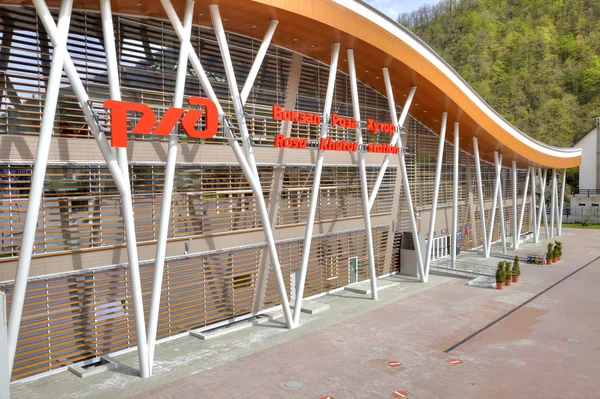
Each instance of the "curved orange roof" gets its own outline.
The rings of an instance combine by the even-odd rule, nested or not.
[[[196,0],[194,24],[211,26],[208,4],[219,4],[226,30],[261,39],[271,19],[280,20],[272,42],[327,63],[329,63],[332,42],[341,42],[343,55],[347,48],[354,48],[358,79],[385,94],[381,68],[388,67],[394,89],[396,102],[401,104],[412,85],[418,86],[410,113],[434,131],[439,131],[442,112],[448,112],[448,141],[452,140],[452,122],[460,122],[461,148],[472,153],[472,136],[478,136],[480,156],[493,163],[493,152],[497,150],[503,152],[505,166],[510,166],[513,158],[521,168],[531,165],[553,168],[570,168],[581,164],[581,150],[574,148],[556,148],[536,141],[514,127],[493,110],[457,73],[423,42],[409,31],[361,1],[349,0]],[[167,18],[159,0],[113,0],[113,12],[160,18]],[[99,1],[75,0],[73,7],[83,9],[99,9]],[[173,0],[173,4],[179,15],[183,15],[184,0]],[[27,4],[28,0],[3,0],[4,3]],[[339,68],[347,72],[347,65],[340,56]],[[60,0],[47,0],[49,6],[59,6]]]

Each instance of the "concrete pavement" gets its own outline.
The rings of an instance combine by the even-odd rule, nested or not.
[[[292,331],[286,331],[281,321],[274,321],[207,341],[187,336],[157,345],[155,375],[145,381],[136,376],[136,352],[116,356],[121,368],[81,380],[67,371],[26,382],[12,384],[12,396],[18,398],[66,397],[207,398],[318,398],[325,396],[336,398],[392,398],[393,391],[404,391],[412,398],[600,398],[600,299],[597,288],[600,283],[600,230],[563,229],[564,260],[554,265],[522,265],[521,281],[501,291],[467,286],[465,279],[431,276],[429,284],[421,284],[412,279],[396,276],[389,277],[402,283],[380,292],[380,300],[376,302],[356,293],[340,292],[316,299],[331,306],[330,310],[313,315],[303,315],[303,325]],[[447,351],[479,330],[483,330],[451,351]],[[399,367],[388,367],[389,361],[399,361]]]

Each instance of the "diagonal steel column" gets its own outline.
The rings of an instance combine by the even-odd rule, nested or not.
[[[484,257],[488,257],[487,238],[486,226],[485,217],[485,211],[483,193],[481,171],[479,152],[478,144],[478,140],[477,136],[473,136],[473,143],[475,159],[476,174],[478,195],[479,199],[479,206],[482,229],[481,234],[482,234],[482,238]]]
[[[251,167],[239,143],[232,133],[229,125],[225,123],[223,127],[225,135],[229,142],[239,164],[251,187],[256,199],[267,243],[267,247],[272,260],[283,310],[288,328],[293,328],[292,318],[289,307],[289,303],[273,237],[272,229],[268,221],[268,215],[260,182],[255,173],[255,169]],[[210,100],[213,101],[218,111],[220,118],[224,121],[224,113],[220,103],[204,70],[196,53],[188,40],[190,62],[199,80],[204,91]],[[160,0],[174,29],[180,41],[186,41],[185,36],[184,29],[170,1],[171,0]]]
[[[556,194],[556,187],[557,183],[556,174],[556,169],[552,169],[552,185],[551,200],[550,231],[550,235],[551,239],[554,235],[555,217]]]
[[[296,292],[296,298],[293,315],[295,325],[298,325],[299,321],[302,304],[311,246],[314,221],[319,198],[320,183],[322,170],[324,159],[324,150],[318,150],[315,166],[308,214],[301,259],[301,263]],[[322,119],[320,138],[326,138],[328,134],[328,126],[333,98],[336,76],[338,59],[340,47],[340,43],[333,43],[329,74]]]
[[[424,270],[423,258],[418,237],[418,231],[415,219],[413,205],[408,177],[403,149],[402,139],[399,135],[395,144],[399,149],[398,156],[399,154],[400,171],[403,181],[403,185],[406,197],[409,216],[415,249],[417,256],[417,265],[419,272],[421,282],[426,282]],[[404,123],[400,124],[396,119],[395,101],[390,78],[386,68],[383,70],[384,78],[390,111],[390,115],[395,126],[399,128],[403,127]],[[408,101],[409,97],[412,103],[416,86],[412,86],[403,111],[403,114],[408,112],[410,104]],[[370,198],[371,207],[374,201],[374,196],[372,202]]]
[[[150,374],[152,372],[160,307],[161,294],[163,282],[165,260],[172,201],[174,178],[178,149],[178,142],[177,127],[175,127],[169,137],[168,150],[165,171],[163,194],[161,205],[161,210],[157,240],[151,301],[148,325],[148,353]],[[186,40],[181,41],[178,61],[174,96],[173,101],[173,107],[182,108],[185,86],[189,48],[188,46],[191,34],[194,0],[187,0],[185,6],[183,27]]]
[[[382,68],[384,79],[386,86],[386,90],[392,123],[396,128],[390,141],[390,146],[395,146],[400,138],[400,132],[402,131],[408,112],[416,91],[416,86],[412,86],[406,100],[399,119],[397,117],[395,105],[388,68]],[[372,208],[388,166],[391,154],[387,153],[385,156],[370,194],[369,199],[369,212]]]
[[[290,329],[294,328],[294,321],[290,309],[286,286],[281,269],[278,256],[275,242],[268,214],[252,148],[251,140],[249,136],[246,120],[229,51],[218,7],[217,5],[210,5],[209,8],[218,43],[225,67],[230,94],[232,98],[237,119],[238,125],[246,153],[246,158],[249,170],[245,172],[247,178],[253,189],[255,195],[268,248],[276,278],[283,311],[286,319],[287,327]]]
[[[502,248],[502,252],[505,256],[507,254],[506,235],[506,230],[504,209],[504,205],[502,187],[501,173],[500,174],[499,188],[498,195],[500,223],[500,229]],[[499,163],[501,172],[502,172],[502,164],[503,154],[500,154]]]
[[[248,97],[253,86],[255,80],[262,65],[263,61],[268,49],[270,44],[276,28],[278,24],[278,20],[271,20],[269,26],[257,53],[252,65],[245,83],[242,89],[240,96],[242,105],[245,105]]]
[[[512,160],[512,199],[513,205],[512,218],[513,240],[512,242],[514,251],[518,248],[518,244],[519,238],[517,234],[518,224],[518,220],[517,189],[517,175],[516,160]]]
[[[259,268],[256,280],[256,286],[253,304],[253,312],[257,314],[264,309],[264,304],[266,293],[270,259],[268,253],[268,248],[264,247],[261,251],[259,262]],[[276,226],[279,212],[282,191],[286,170],[286,166],[278,166],[274,168],[268,204],[268,211],[270,222],[273,229]],[[287,87],[285,96],[284,109],[293,109],[296,104],[303,62],[303,56],[295,52],[292,56],[291,66],[286,87]],[[292,130],[292,121],[283,121],[281,124],[280,132],[284,137],[289,138]]]
[[[248,132],[245,113],[243,107],[244,103],[240,95],[229,49],[222,22],[218,5],[214,4],[209,6],[212,21],[214,30],[220,50],[228,83],[230,94],[234,108],[235,113],[237,118],[238,128],[242,137],[242,142],[248,163],[252,170],[256,179],[259,181],[259,174],[257,168],[251,139]]]
[[[111,8],[110,0],[100,0],[105,50],[107,62],[108,76],[110,96],[112,100],[121,100],[120,84],[118,68]],[[143,334],[143,337],[138,337],[138,353],[140,361],[141,376],[146,377],[150,375],[150,367],[146,355],[146,344],[144,314],[141,290],[141,281],[132,283],[133,288],[139,284],[139,293],[135,294],[139,303],[134,311],[136,314],[136,334]],[[137,249],[137,243],[133,213],[133,209],[128,210],[129,206],[124,204],[123,208],[124,220],[129,265],[136,263],[135,269],[137,269],[138,258]],[[126,195],[132,202],[131,189],[129,177],[127,148],[117,148],[117,152],[118,164],[124,179],[124,188],[126,191]],[[139,279],[139,272],[137,277],[131,276]]]
[[[66,45],[70,22],[72,7],[72,0],[62,0],[58,21],[58,28],[56,34],[50,71],[49,75],[37,149],[31,180],[29,199],[21,242],[8,323],[8,365],[9,377],[12,372],[20,328],[21,319],[34,244],[45,177],[52,135],[53,131],[64,60],[67,49]]]
[[[8,346],[7,331],[6,308],[6,296],[4,292],[0,290],[0,399],[10,399],[10,376],[9,363]]]
[[[539,176],[541,184],[540,193],[540,199],[538,219],[538,224],[537,228],[538,234],[538,239],[539,237],[541,228],[542,218],[544,219],[545,225],[546,238],[549,238],[547,220],[545,209],[545,194],[547,174],[547,170],[545,168],[542,178],[542,170],[538,169]]]
[[[100,4],[101,12],[105,53],[107,64],[108,79],[109,87],[110,99],[120,101],[121,99],[120,83],[116,50],[115,45],[114,28],[112,18],[112,13],[110,0],[100,0]],[[128,187],[130,188],[127,148],[117,148],[117,157],[119,166],[122,171]]]
[[[539,242],[539,239],[537,227],[537,212],[536,214],[537,209],[536,186],[536,182],[537,178],[536,173],[537,168],[533,167],[532,168],[531,191],[532,215],[532,225],[534,237],[534,242],[537,243]]]
[[[555,210],[556,214],[555,219],[555,223],[554,236],[558,235],[558,226],[560,222],[560,216],[559,212],[560,206],[559,201],[560,203],[559,187],[560,181],[559,183],[558,176],[558,169],[556,173],[555,184]]]
[[[130,273],[131,277],[132,293],[134,308],[136,334],[140,364],[140,373],[143,378],[149,375],[147,356],[147,346],[141,286],[137,253],[131,193],[127,183],[103,131],[100,127],[91,106],[89,97],[72,60],[67,50],[64,55],[64,68],[74,93],[81,107],[86,121],[96,141],[108,168],[121,196]],[[54,46],[61,45],[61,37],[58,29],[46,5],[44,0],[32,0],[37,12]]]
[[[502,160],[503,155],[498,153],[498,151],[494,151],[495,167],[495,178],[494,191],[490,219],[488,238],[488,243],[486,247],[491,248],[493,237],[494,226],[495,222],[495,218],[497,203],[498,196],[501,184]],[[490,250],[489,252],[483,256],[488,259],[490,255]]]
[[[566,169],[563,169],[562,178],[562,185],[561,189],[560,206],[559,214],[558,231],[558,232],[559,237],[562,233],[562,223],[563,219],[564,201],[565,192],[566,178]]]
[[[453,180],[452,221],[451,250],[451,264],[453,268],[456,268],[457,243],[458,223],[458,197],[459,175],[460,146],[459,139],[459,122],[454,122],[454,135],[453,139],[454,143],[453,164]]]
[[[472,237],[472,241],[475,246],[478,241],[477,226],[475,212],[477,211],[475,206],[472,173],[473,175],[471,164],[473,157],[467,155],[466,160],[466,168],[467,180],[468,198],[469,218],[470,228],[469,233]]]
[[[363,213],[365,225],[365,233],[366,237],[369,267],[371,291],[372,299],[378,300],[377,285],[377,278],[375,266],[373,242],[369,202],[369,198],[366,167],[365,160],[365,152],[361,150],[358,154],[359,160],[359,169],[361,184],[361,194],[363,206]],[[347,55],[349,70],[353,110],[353,115],[357,125],[355,132],[358,144],[362,146],[364,142],[363,140],[357,82],[353,49],[347,49]]]
[[[521,237],[520,236],[522,229],[524,214],[526,201],[527,197],[529,182],[531,170],[531,166],[529,166],[527,170],[526,177],[523,194],[521,207],[519,220],[518,224],[517,237]],[[519,246],[519,240],[517,240],[517,250]]]
[[[442,165],[444,156],[444,149],[447,118],[447,112],[442,113],[441,127],[438,148],[438,157],[437,161],[432,202],[431,214],[429,226],[429,236],[426,249],[425,268],[424,268],[426,280],[428,279],[429,271],[431,260],[432,247],[434,240],[434,235],[435,221],[437,210],[437,206],[441,176]]]

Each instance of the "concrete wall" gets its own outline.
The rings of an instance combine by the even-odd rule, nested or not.
[[[570,212],[569,216],[563,216],[563,223],[573,222],[576,223],[580,223],[586,220],[590,223],[600,223],[600,195],[590,196],[577,195],[571,197],[570,208]]]
[[[577,147],[582,148],[582,162],[580,166],[579,181],[579,189],[600,189],[597,185],[597,149],[598,141],[597,134],[598,136],[597,128],[595,128],[574,146]]]

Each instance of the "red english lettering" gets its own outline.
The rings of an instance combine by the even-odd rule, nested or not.
[[[277,105],[273,105],[272,108],[272,116],[274,120],[281,120],[282,118],[282,110],[281,106]]]
[[[275,136],[274,147],[283,147],[284,145],[284,137],[282,134],[278,133]]]

